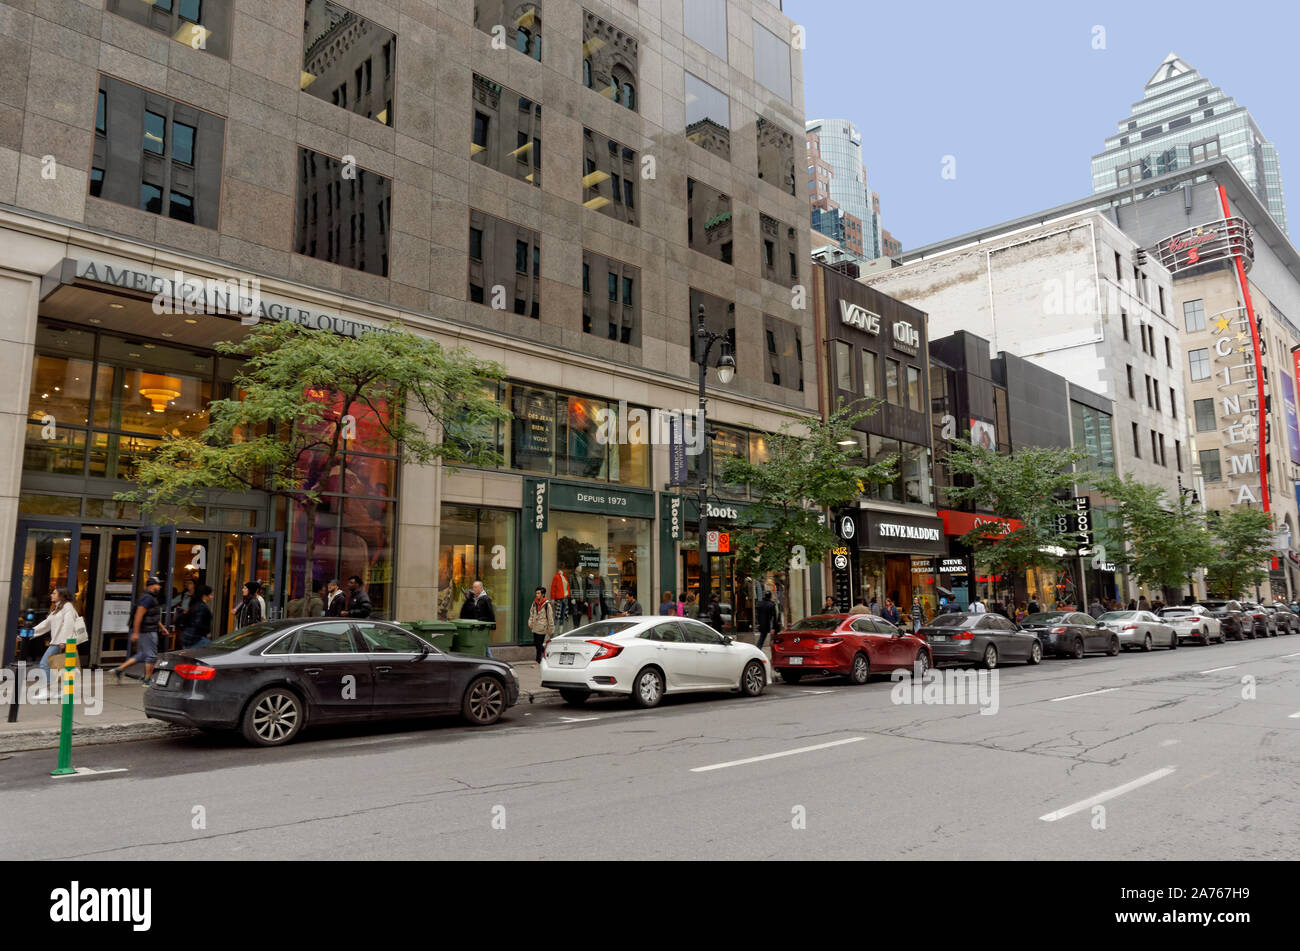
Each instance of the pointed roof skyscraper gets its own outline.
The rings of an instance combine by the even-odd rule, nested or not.
[[[1288,228],[1278,154],[1247,111],[1174,52],[1170,52],[1145,84],[1142,99],[1132,105],[1129,116],[1118,124],[1117,133],[1105,139],[1104,151],[1091,158],[1094,193],[1131,188],[1143,180],[1223,156],[1230,160],[1284,231]]]

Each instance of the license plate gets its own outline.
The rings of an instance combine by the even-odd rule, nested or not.
[[[563,665],[572,666],[574,663],[575,653],[561,653],[559,656],[558,665]]]
[[[929,635],[929,640],[936,642],[948,640],[948,635]]]
[[[804,658],[800,656],[792,656],[788,658],[788,662],[792,665],[802,665]]]
[[[163,670],[161,671],[157,671],[154,678],[155,684],[158,686],[166,686],[169,681],[172,672],[168,670]]]

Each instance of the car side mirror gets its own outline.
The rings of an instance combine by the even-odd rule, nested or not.
[[[733,636],[728,635],[725,634],[721,635],[724,645],[730,645],[734,640]]]
[[[421,643],[421,653],[413,660],[422,660],[431,653],[430,647],[426,644]]]

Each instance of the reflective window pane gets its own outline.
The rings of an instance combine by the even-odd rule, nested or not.
[[[724,263],[731,264],[733,257],[733,226],[731,197],[699,181],[687,179],[688,243],[691,248]]]
[[[632,186],[634,179],[641,174],[637,152],[591,129],[584,129],[582,175],[582,200],[585,207],[633,225],[639,224],[633,201]]]
[[[472,161],[539,187],[541,183],[541,106],[525,96],[476,73],[473,77],[473,97],[474,119],[471,142],[469,146]]]
[[[506,310],[512,307],[515,313],[536,319],[539,315],[539,267],[529,268],[529,261],[540,264],[540,234],[517,224],[471,209],[469,225],[471,232],[480,232],[474,240],[481,255],[469,261],[469,298],[499,309],[499,298],[503,293]]]
[[[683,26],[685,35],[723,59],[727,60],[727,29],[726,0],[683,0]]]
[[[306,0],[300,84],[303,92],[386,125],[393,125],[394,75],[391,66],[396,50],[396,37],[391,31],[330,0]]]
[[[730,101],[725,93],[687,71],[685,75],[685,98],[686,134],[688,139],[706,150],[723,158],[730,159]]]
[[[391,180],[363,168],[345,165],[332,157],[300,147],[298,151],[298,182],[295,206],[295,252],[321,260],[386,277],[389,270],[388,244],[391,215]],[[344,177],[345,166],[351,169],[348,177]]]
[[[753,25],[754,45],[755,79],[765,88],[787,102],[791,102],[791,73],[789,44],[755,21]]]

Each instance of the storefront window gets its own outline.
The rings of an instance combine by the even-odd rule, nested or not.
[[[896,456],[896,477],[892,482],[868,486],[868,496],[874,499],[930,505],[933,491],[929,449],[924,446],[889,439],[876,435],[870,435],[868,442],[868,457],[871,464]]]
[[[556,572],[561,570],[568,576],[571,595],[578,608],[577,622],[599,620],[615,612],[619,590],[629,588],[646,614],[653,614],[658,602],[650,584],[650,543],[652,520],[617,516],[551,511],[547,531],[542,539],[542,575],[538,583],[548,587]]]
[[[510,467],[516,470],[554,472],[555,420],[555,394],[547,391],[512,385],[510,389],[510,408],[513,418],[510,424]]]
[[[561,424],[561,457],[557,466],[558,474],[603,480],[607,478],[607,452],[609,442],[601,428],[607,409],[605,402],[588,398],[572,396],[560,396],[558,402]]]
[[[645,441],[634,443],[629,440],[617,440],[610,452],[610,481],[629,486],[648,487],[650,483],[650,438],[652,434],[647,432]],[[621,423],[619,416],[620,405],[610,405],[609,410],[611,424],[616,432]]]
[[[517,515],[508,511],[453,505],[442,505],[440,529],[437,616],[442,620],[458,618],[467,593],[475,580],[482,581],[486,592],[493,602],[497,625],[491,637],[494,643],[513,642],[516,638],[514,615],[514,558]]]

